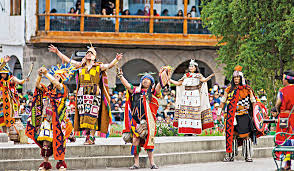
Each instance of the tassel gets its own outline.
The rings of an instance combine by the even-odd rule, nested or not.
[[[56,168],[59,169],[63,166],[65,168],[67,168],[67,166],[64,160],[60,160],[58,163],[57,161]]]
[[[131,155],[138,155],[140,153],[141,149],[141,147],[140,146],[136,146],[132,145],[131,148]]]
[[[44,162],[40,164],[42,165],[38,166],[41,168],[42,167],[46,170],[52,169],[52,167],[50,163],[51,162]]]

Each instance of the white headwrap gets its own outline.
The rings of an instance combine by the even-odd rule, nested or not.
[[[190,66],[194,66],[197,67],[198,65],[197,61],[196,63],[194,59],[191,59],[190,63],[189,64]]]

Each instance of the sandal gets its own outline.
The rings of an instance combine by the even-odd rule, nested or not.
[[[233,162],[234,161],[234,157],[225,157],[223,160],[223,162]]]
[[[134,165],[129,168],[131,170],[139,169],[141,167]]]
[[[253,159],[251,158],[245,158],[245,161],[248,162],[253,162]]]
[[[83,144],[86,145],[94,145],[95,143],[95,137],[88,137],[90,138],[85,140],[87,141]]]
[[[155,165],[152,165],[150,169],[159,169],[159,167],[154,164]]]

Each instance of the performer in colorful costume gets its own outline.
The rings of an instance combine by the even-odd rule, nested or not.
[[[276,131],[276,133],[285,132],[291,134],[293,134],[294,124],[294,72],[292,71],[285,71],[283,77],[283,83],[284,87],[279,91],[276,104],[275,106],[278,111],[278,115],[279,117],[277,126]],[[286,146],[294,146],[294,137],[285,136],[277,135],[276,138],[276,143],[280,144],[284,144]],[[288,153],[285,158],[283,162],[283,166],[285,170],[291,170],[291,164],[290,153]]]
[[[77,80],[76,112],[74,122],[74,130],[79,131],[83,129],[87,131],[87,136],[86,140],[84,144],[89,145],[95,144],[95,138],[94,136],[96,131],[100,131],[104,136],[102,137],[107,137],[109,124],[111,123],[112,119],[110,104],[110,99],[109,92],[107,75],[105,71],[111,68],[122,58],[122,54],[117,54],[115,59],[109,64],[104,64],[100,62],[95,62],[96,57],[96,53],[95,48],[91,46],[88,50],[85,57],[83,58],[82,62],[79,62],[72,60],[63,54],[55,47],[52,44],[49,48],[49,51],[57,54],[62,60],[62,61],[69,62],[78,69]]]
[[[66,113],[66,101],[68,97],[68,91],[67,87],[62,83],[68,80],[72,76],[74,71],[75,71],[74,67],[69,64],[68,65],[56,66],[52,66],[49,73],[46,68],[42,67],[38,70],[39,74],[36,83],[36,88],[34,94],[31,111],[31,115],[28,120],[26,131],[26,135],[30,138],[34,140],[37,145],[41,148],[41,155],[44,159],[44,161],[40,166],[39,170],[48,170],[52,168],[48,158],[53,154],[55,160],[59,160],[56,166],[57,169],[62,170],[66,170],[67,166],[64,160],[65,154],[65,149],[66,141],[72,132],[73,127]],[[46,86],[40,83],[42,78],[43,75],[51,82],[50,85]]]
[[[19,115],[19,106],[20,104],[18,94],[16,88],[18,84],[23,84],[29,79],[20,80],[15,77],[15,76],[11,75],[9,69],[10,71],[8,64],[7,64],[10,59],[10,57],[8,56],[4,56],[6,57],[0,59],[0,111],[0,127],[2,127],[3,131],[3,132],[7,133],[7,128],[12,127],[15,121],[14,117],[18,117]]]
[[[226,88],[224,95],[221,100],[220,106],[218,110],[218,120],[221,120],[221,113],[226,103],[227,105],[227,112],[225,124],[226,132],[226,154],[223,162],[229,162],[234,161],[234,156],[238,155],[238,146],[243,144],[242,148],[243,154],[246,162],[252,162],[252,150],[253,152],[252,143],[253,134],[252,111],[252,106],[256,103],[256,99],[254,95],[253,91],[250,86],[246,84],[244,77],[242,71],[241,73],[242,68],[241,66],[237,66],[234,71],[232,80],[230,86]]]
[[[134,157],[135,162],[133,166],[130,167],[130,169],[139,169],[139,155],[142,146],[146,150],[150,161],[151,169],[158,169],[154,162],[153,154],[154,146],[154,141],[156,133],[156,116],[159,105],[158,107],[157,97],[161,97],[161,89],[167,81],[162,81],[156,85],[154,79],[150,74],[146,74],[140,78],[140,86],[136,87],[132,85],[125,79],[121,70],[118,72],[118,76],[124,86],[127,90],[127,98],[125,108],[124,119],[124,123],[123,138],[126,143],[132,143],[131,149],[131,153]],[[169,80],[167,78],[163,78],[159,80]],[[169,73],[164,71],[165,72],[161,71],[161,73]],[[169,75],[165,74],[165,77]]]
[[[176,111],[175,110],[174,126],[178,128],[178,132],[182,134],[201,134],[202,130],[214,127],[214,123],[210,106],[208,94],[207,84],[206,82],[212,78],[215,74],[212,74],[205,79],[199,71],[198,64],[192,59],[189,66],[189,72],[182,77],[179,81],[175,81],[171,79],[169,81],[177,86]]]

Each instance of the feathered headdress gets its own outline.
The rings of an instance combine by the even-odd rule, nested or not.
[[[90,52],[96,57],[97,54],[95,49],[92,45],[91,41],[89,41],[91,46],[88,48],[87,53]]]
[[[233,77],[235,77],[240,76],[242,80],[242,84],[245,85],[246,84],[244,76],[242,72],[242,69],[243,67],[239,65],[237,65],[234,70]]]
[[[68,64],[64,64],[60,65],[59,64],[56,66],[52,66],[49,70],[49,74],[53,75],[53,76],[57,74],[60,76],[63,82],[66,81],[68,81],[77,69],[74,67],[69,63]]]
[[[198,65],[197,61],[196,63],[194,59],[191,59],[190,63],[189,64],[190,66],[194,66],[197,67]]]
[[[0,73],[5,73],[9,74],[10,72],[10,66],[9,68],[8,63],[6,63],[4,67],[0,70]],[[0,63],[0,67],[3,63],[4,61],[4,58],[1,58]]]

